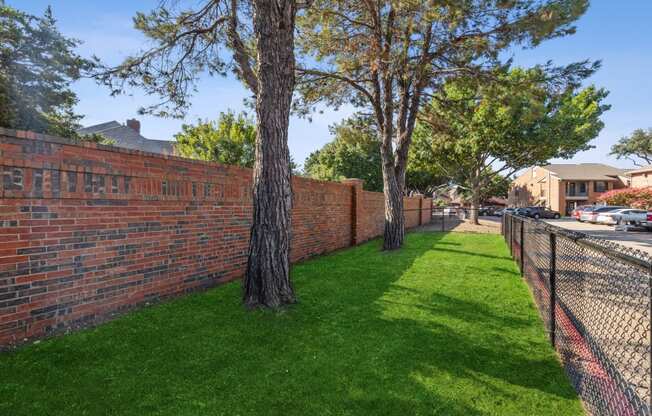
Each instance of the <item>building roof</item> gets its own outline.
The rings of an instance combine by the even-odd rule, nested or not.
[[[551,164],[541,167],[547,170],[562,180],[614,180],[621,176],[626,175],[627,170],[617,168],[607,165],[599,163],[582,163],[578,164]]]
[[[114,141],[114,146],[154,153],[174,155],[174,144],[172,141],[160,140],[153,140],[145,138],[136,130],[131,127],[120,124],[116,120],[86,127],[77,131],[81,134],[88,134],[99,133]]]
[[[633,174],[640,174],[650,172],[652,172],[652,165],[647,165],[627,172],[627,175],[630,176]]]

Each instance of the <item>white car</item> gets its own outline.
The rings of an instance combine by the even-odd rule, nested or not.
[[[638,209],[627,208],[606,212],[599,212],[595,220],[597,223],[609,225],[624,224],[632,224],[639,223],[646,220],[647,216],[647,211]]]

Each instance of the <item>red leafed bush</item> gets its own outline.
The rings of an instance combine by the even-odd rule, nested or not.
[[[614,190],[606,192],[597,199],[609,205],[616,205],[629,206],[644,209],[652,209],[652,187],[645,188],[627,188]]]

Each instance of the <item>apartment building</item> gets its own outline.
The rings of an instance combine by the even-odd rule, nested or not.
[[[614,189],[619,189],[629,186],[629,179],[627,171],[603,164],[597,163],[583,163],[581,164],[552,164],[544,166],[536,166],[529,168],[515,179],[512,183],[508,198],[508,206],[544,206],[559,212],[563,215],[568,215],[576,206],[593,204],[602,193]]]
[[[630,181],[630,186],[633,188],[641,188],[652,187],[652,164],[644,167],[627,172],[627,176],[629,177]]]

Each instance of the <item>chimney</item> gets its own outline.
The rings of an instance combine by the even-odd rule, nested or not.
[[[140,121],[136,119],[129,119],[126,121],[126,125],[130,128],[134,130],[138,133],[140,134]]]

